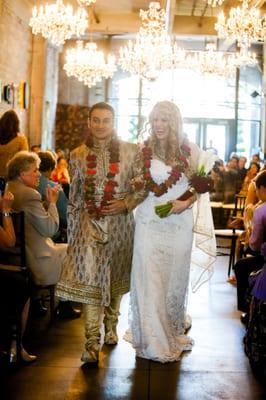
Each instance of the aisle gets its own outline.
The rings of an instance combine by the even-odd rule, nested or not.
[[[119,328],[120,343],[114,348],[104,346],[100,358],[99,367],[81,367],[80,356],[83,346],[83,333],[82,320],[58,321],[47,331],[43,320],[32,322],[31,330],[34,337],[30,350],[39,356],[35,364],[25,367],[14,373],[2,378],[0,398],[4,400],[14,399],[19,400],[86,400],[102,399],[119,400],[125,399],[149,400],[218,400],[222,399],[235,400],[260,400],[266,397],[266,392],[253,376],[250,370],[248,361],[243,352],[242,341],[244,330],[239,320],[239,314],[236,310],[235,287],[226,282],[227,257],[217,257],[216,272],[210,284],[206,284],[195,294],[189,297],[189,311],[194,321],[189,335],[196,341],[192,351],[183,356],[180,362],[163,365],[136,358],[130,344],[121,339],[127,327],[128,295],[123,298]]]

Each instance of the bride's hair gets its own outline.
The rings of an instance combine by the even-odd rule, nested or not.
[[[150,134],[149,139],[149,144],[154,152],[156,153],[156,149],[158,149],[159,142],[153,130],[153,122],[156,117],[162,117],[167,119],[169,126],[169,133],[168,140],[165,157],[166,164],[172,164],[176,159],[176,157],[179,152],[179,148],[183,141],[183,126],[182,117],[179,109],[173,102],[167,101],[162,101],[155,104],[149,116],[149,130]]]

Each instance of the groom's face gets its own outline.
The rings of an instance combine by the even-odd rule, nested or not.
[[[99,140],[104,140],[110,136],[112,135],[113,129],[113,117],[112,112],[106,109],[97,109],[97,108],[92,111],[89,121],[89,124],[88,124],[91,131],[91,134]]]

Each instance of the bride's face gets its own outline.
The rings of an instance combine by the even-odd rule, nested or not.
[[[152,129],[157,139],[161,141],[165,141],[167,139],[170,132],[170,130],[169,121],[167,117],[163,115],[158,115],[156,116],[155,116],[152,122]]]

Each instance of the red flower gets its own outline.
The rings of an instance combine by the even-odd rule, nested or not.
[[[110,163],[109,166],[109,172],[113,174],[117,174],[119,171],[119,167],[118,163]]]
[[[88,162],[87,165],[88,168],[96,168],[97,164],[94,162]]]
[[[90,161],[88,162],[92,161],[96,161],[97,160],[97,156],[93,154],[89,154],[87,157],[87,161]]]
[[[151,175],[149,171],[144,173],[144,178],[146,179],[150,179],[151,177]]]
[[[91,175],[95,175],[96,174],[96,170],[94,169],[88,169],[87,172],[87,174]]]

